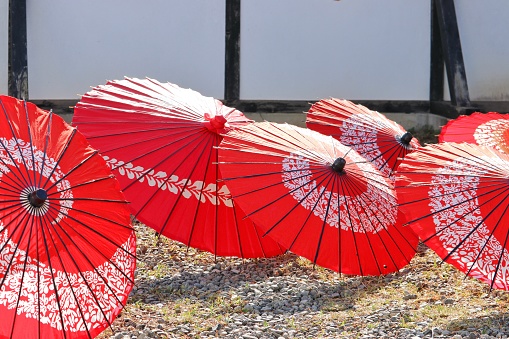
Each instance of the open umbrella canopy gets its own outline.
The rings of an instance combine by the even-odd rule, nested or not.
[[[406,157],[399,167],[396,182],[400,207],[408,217],[410,225],[426,244],[431,248],[445,261],[455,266],[467,274],[489,284],[493,288],[509,290],[509,156],[499,152],[492,148],[471,144],[443,143],[424,147]]]
[[[464,142],[493,147],[502,152],[509,154],[509,114],[502,114],[495,112],[482,113],[480,112],[475,112],[470,115],[463,115],[455,119],[450,120],[447,124],[443,126],[439,135],[439,142]]]
[[[400,223],[396,196],[391,184],[382,174],[354,150],[343,145],[331,137],[309,130],[290,125],[264,122],[243,126],[226,134],[219,148],[220,170],[235,200],[247,214],[256,223],[269,235],[293,252],[306,258],[319,265],[345,274],[366,275],[379,275],[396,271],[410,262],[416,251],[418,238],[410,229],[401,227]]]
[[[77,130],[70,127],[59,117],[38,108],[33,104],[0,95],[0,338],[93,338],[110,325],[122,309],[133,286],[135,263],[135,234],[130,222],[129,209],[117,182],[104,161]]]
[[[190,89],[184,89],[170,83],[162,83],[152,79],[128,79],[111,81],[88,92],[75,107],[73,122],[94,147],[98,148],[117,177],[126,196],[135,217],[161,234],[190,246],[222,256],[255,257],[267,257],[282,254],[285,250],[269,237],[263,238],[256,227],[232,201],[228,187],[223,183],[216,183],[220,176],[217,165],[217,150],[213,147],[218,146],[222,138],[219,133],[225,133],[232,128],[252,122],[239,111],[224,105],[216,99],[204,96]]]
[[[380,113],[349,101],[332,98],[321,100],[313,104],[307,113],[306,126],[323,134],[332,136],[343,144],[353,148],[362,156],[370,161],[385,175],[391,177],[404,156],[418,148],[420,144],[414,137],[401,126]]]

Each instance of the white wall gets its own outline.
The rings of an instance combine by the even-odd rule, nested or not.
[[[131,0],[27,0],[27,23],[29,90],[30,99],[78,99],[77,95],[87,92],[91,86],[102,84],[111,79],[119,79],[125,76],[142,77],[148,76],[164,82],[169,81],[184,87],[190,87],[205,95],[222,98],[224,85],[224,48],[225,4],[223,0],[153,0],[149,1]]]
[[[9,0],[0,0],[0,94],[7,94],[8,90],[8,4]]]
[[[505,0],[456,0],[455,4],[465,66],[471,100],[509,100],[509,1]]]
[[[345,0],[341,1],[325,0],[243,0],[241,10],[241,89],[240,94],[242,99],[318,99],[331,96],[350,99],[425,100],[429,98],[430,24],[430,1],[387,0]]]

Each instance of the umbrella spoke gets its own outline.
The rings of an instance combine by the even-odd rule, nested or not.
[[[48,229],[51,227],[62,245],[71,243],[81,255],[85,262],[89,263],[89,269],[80,266],[74,256],[70,256],[73,265],[77,270],[83,280],[87,285],[88,289],[92,295],[96,295],[92,287],[88,282],[86,278],[83,274],[86,270],[90,270],[94,271],[104,284],[119,305],[123,305],[122,301],[120,300],[115,291],[108,282],[108,281],[89,258],[90,258],[91,253],[82,251],[80,246],[78,245],[60,222],[52,223],[47,220],[47,225]],[[89,248],[94,249],[95,253],[105,258],[107,263],[108,263],[113,267],[132,284],[134,285],[134,280],[125,273],[112,259],[104,255],[104,254],[99,248],[92,244],[89,240],[77,233],[80,237],[83,240],[90,246]],[[106,320],[107,317],[102,307],[96,296],[95,299],[96,303]],[[78,299],[74,292],[74,288],[70,288],[77,303],[79,305]],[[60,255],[57,253],[60,261],[63,268],[65,267]],[[66,235],[65,239],[61,237],[59,230]],[[50,238],[55,246],[57,245],[54,238],[50,236]],[[65,274],[70,286],[72,286],[66,273]],[[108,322],[110,328],[112,323]],[[87,325],[88,334],[90,330]],[[67,272],[65,269],[62,271]]]
[[[26,254],[23,263],[23,268],[21,274],[21,279],[19,285],[18,296],[15,309],[18,309],[20,304],[25,279],[25,274],[27,270],[28,258],[30,258]],[[14,332],[17,318],[19,313],[15,312],[11,327],[10,336],[8,337],[13,337]],[[30,249],[30,245],[32,240],[33,224],[29,228],[29,232],[26,253]],[[17,245],[15,251],[12,256],[10,261],[9,266],[11,265],[15,257],[16,251],[21,241],[21,237]],[[0,284],[0,289],[2,288],[5,279],[8,275],[9,268],[7,268],[4,278]],[[28,219],[26,226],[28,227],[29,221],[28,223]],[[25,229],[27,227],[22,227]]]
[[[164,163],[168,161],[178,153],[188,151],[189,146],[194,149],[192,146],[195,142],[200,143],[203,141],[204,136],[197,133],[196,138],[189,139],[186,144],[182,145],[175,149],[169,154],[164,157],[157,163],[142,173],[137,179],[138,181],[143,179],[146,175],[160,166]],[[130,161],[118,166],[112,167],[112,170],[115,170],[127,164],[142,158],[150,154],[163,149],[169,145],[174,144],[171,142],[158,147],[150,152],[143,154],[132,159]],[[137,181],[132,181],[122,189],[125,191],[133,185]],[[184,163],[182,162],[176,167],[174,171],[176,171]],[[165,180],[165,184],[168,181],[171,176],[167,176],[169,177]],[[187,138],[183,138],[183,140],[187,140]]]
[[[76,171],[80,169],[80,167],[95,157],[98,153],[98,151],[96,150],[83,159],[71,169],[66,172],[62,177],[54,181],[51,185],[47,186],[49,181],[50,181],[50,177],[48,177],[43,187],[48,191],[60,183],[64,180],[65,180],[72,174]],[[66,150],[70,149],[68,148],[67,148],[61,153],[61,157],[63,157]]]
[[[103,234],[94,228],[83,222],[78,218],[74,217],[68,213],[64,213],[65,216],[70,219],[78,225],[83,227],[85,230],[93,232],[94,234],[103,239],[109,243],[117,247],[121,250],[127,255],[131,257],[135,258],[135,254],[132,253],[122,247],[122,244],[118,244],[111,239],[107,234]],[[87,211],[74,208],[68,208],[75,212],[79,215],[81,213],[85,215],[90,216],[102,221],[105,221],[116,226],[120,226],[121,228],[128,229],[132,229],[128,226],[107,218],[106,217],[91,213]],[[56,210],[56,207],[50,205],[50,209]],[[79,233],[82,238],[84,236]],[[86,240],[85,238],[82,239]]]
[[[461,246],[462,242],[469,238],[475,231],[477,231],[480,226],[484,224],[487,218],[488,219],[490,215],[496,211],[496,207],[491,210],[484,216],[482,218],[480,222],[479,222],[474,226],[472,228],[462,239],[462,241],[457,244],[446,256],[443,261],[445,261]],[[462,218],[467,215],[472,214],[473,210],[474,211],[479,210],[483,205],[491,202],[492,201],[487,201],[485,202],[477,205],[475,209],[472,210],[472,212],[467,213],[465,213],[462,217]],[[499,193],[498,196],[503,193],[509,192],[509,188],[505,187],[502,192]],[[501,205],[501,204],[505,199],[498,203],[497,207]],[[451,224],[447,226],[450,228]]]

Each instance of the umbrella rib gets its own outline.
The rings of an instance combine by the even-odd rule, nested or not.
[[[23,101],[23,106],[24,106],[27,123],[27,131],[29,138],[29,143],[31,151],[32,161],[33,182],[29,183],[34,186],[36,183],[36,173],[35,162],[34,147],[32,138],[31,127],[29,118],[28,109],[26,101]],[[26,164],[25,164],[27,171],[29,170]],[[20,151],[20,155],[22,154]]]
[[[88,325],[84,316],[81,304],[80,304],[73,288],[70,288],[72,294],[78,308],[79,313],[84,325],[85,326],[88,337],[91,338],[89,331]],[[60,254],[58,250],[57,252],[57,256],[61,265],[66,279],[69,286],[72,286],[68,273],[64,268],[65,268],[65,266]],[[57,248],[57,245],[53,237],[50,237],[52,243],[55,248]],[[46,218],[42,218],[41,221],[41,225],[43,220],[45,221],[49,221],[50,220]],[[51,221],[49,224],[47,222],[46,226],[51,225]],[[70,256],[73,261],[74,263],[74,257]],[[60,237],[56,231],[57,237],[58,235],[60,239]],[[62,243],[63,245],[63,240]]]
[[[509,236],[509,232],[506,232],[504,243],[500,252],[500,254],[498,258],[497,265],[494,272],[492,281],[490,286],[490,290],[492,290],[495,282],[496,281],[496,277],[501,265],[504,252],[504,251],[507,253],[506,247],[508,242]],[[502,219],[502,218],[506,213],[508,211],[509,205],[506,205],[506,206],[502,215],[497,222],[492,233],[490,234],[494,234],[493,233],[500,223]],[[506,200],[508,196],[506,194],[506,196],[504,200]],[[476,260],[477,262],[477,257]]]
[[[123,250],[127,255],[135,258],[135,255],[126,250],[122,248],[121,244],[116,243],[110,238],[99,232],[95,229],[86,224],[77,218],[75,218],[68,214],[65,214],[66,217],[72,220],[82,226],[91,231],[115,246]],[[97,219],[106,221],[111,223],[115,225],[123,227],[125,229],[131,229],[131,227],[125,225],[120,223],[92,213],[82,210],[71,207],[68,207],[68,209],[81,213],[97,218]],[[57,210],[57,208],[49,204],[49,208],[52,209]],[[82,238],[84,236],[80,235]]]
[[[400,247],[398,243],[394,238],[387,228],[380,220],[373,209],[371,204],[373,201],[369,195],[363,195],[363,200],[358,200],[363,202],[367,209],[371,210],[373,214],[378,222],[383,228],[387,233],[388,236],[396,246],[396,247],[403,258],[406,260],[407,264],[410,263],[411,259],[406,257]],[[398,227],[394,227],[394,231],[398,233],[404,240],[407,246],[408,245],[410,249],[415,250],[414,246],[412,246],[407,238],[403,235]],[[382,240],[382,238],[379,232],[376,233],[384,247],[387,253],[393,262],[394,266],[397,267],[397,266],[391,254],[386,245]],[[397,214],[395,217],[395,225],[397,222]],[[397,204],[392,207],[396,208],[397,213]],[[368,201],[366,202],[364,199],[365,197]]]
[[[77,232],[77,235],[92,248],[94,248],[101,257],[102,257],[114,267],[127,279],[134,285],[134,281],[126,274],[108,257],[98,248],[83,235]],[[65,228],[63,227],[58,222],[54,224],[57,224],[62,231],[73,244],[79,251],[87,260],[92,268],[93,266],[89,259],[87,254],[80,249],[80,248],[72,238]],[[130,258],[136,259],[136,256],[127,250],[123,248],[123,244],[118,245],[114,241],[104,236],[102,237],[107,240],[117,248],[125,252],[123,253],[130,254]],[[64,239],[63,239],[58,235],[63,245],[65,245]],[[73,227],[68,223],[66,224],[70,227]],[[95,231],[93,228],[89,228],[90,230]],[[78,220],[70,218],[74,221]],[[85,226],[84,224],[81,225]],[[95,233],[99,234],[98,232]]]
[[[93,158],[98,154],[98,150],[94,150],[90,155],[83,159],[76,165],[71,169],[67,171],[66,172],[62,177],[56,180],[51,185],[46,187],[46,186],[50,180],[51,176],[48,176],[48,177],[44,185],[44,186],[46,190],[50,190],[68,177],[75,171],[85,164],[85,163]],[[66,151],[62,152],[61,156],[62,158],[65,152]]]
[[[242,245],[239,227],[239,224],[237,218],[237,212],[233,201],[232,199],[233,218],[235,225],[236,234],[239,247],[240,257],[244,259],[244,253]],[[257,240],[259,245],[260,245],[261,251],[264,257],[266,257],[266,255],[264,251],[263,246],[261,246],[261,241],[257,232],[256,229],[253,223],[253,229],[254,227],[257,236],[256,239]],[[218,212],[216,207],[216,209],[216,215]],[[216,222],[217,224],[217,219]]]
[[[62,323],[62,327],[64,328],[63,320],[59,298],[55,278],[53,273],[53,269],[51,264],[51,260],[48,246],[46,237],[43,233],[44,244],[46,248],[46,252],[48,256],[48,262],[50,269],[52,280],[54,286],[54,290],[58,307],[61,313],[60,316]],[[82,271],[78,270],[79,274],[87,286],[100,310],[109,327],[111,327],[111,324],[100,304],[97,298],[85,277],[84,277]],[[85,259],[90,262],[87,256],[84,256]],[[41,229],[44,234],[44,228],[41,228]],[[98,274],[101,278],[103,277],[99,274]],[[97,273],[96,269],[93,270]],[[71,259],[74,261],[74,258]],[[65,336],[65,330],[64,333]]]
[[[313,191],[310,190],[306,195],[299,200],[298,199],[298,204],[294,205],[281,219],[266,231],[263,235],[264,237],[270,232],[284,219],[296,208],[301,204],[301,202],[305,200]],[[246,213],[246,217],[249,217],[276,202],[288,196],[288,194],[284,194],[275,199],[268,203],[247,214]],[[308,181],[299,186],[296,187],[289,191],[290,194],[298,190],[309,183],[309,181]],[[284,182],[280,182],[276,184],[284,184]],[[318,176],[315,180],[319,178]],[[272,185],[270,186],[274,186],[276,185]],[[308,175],[304,176],[305,177]]]
[[[355,254],[357,258],[357,261],[359,269],[360,275],[363,276],[363,271],[362,267],[358,250],[358,248],[356,236],[353,227],[350,227],[351,232],[354,243],[355,250]],[[352,222],[352,217],[350,213],[350,208],[349,208],[347,199],[344,199],[345,207],[347,216],[350,222],[350,226],[351,225],[355,224]],[[341,193],[346,191],[344,180],[339,180],[341,189]],[[341,224],[339,224],[338,227],[341,228]],[[338,211],[340,208],[340,206],[338,206]]]
[[[199,137],[200,137],[202,133],[196,136],[196,137],[167,155],[154,165],[141,174],[137,179],[132,181],[122,189],[125,191],[131,187],[135,182],[143,178],[154,169],[170,159],[173,156],[179,152],[184,150],[186,147],[191,145],[194,141],[200,141]],[[133,161],[140,159],[156,151],[161,150],[170,145],[176,141],[172,141],[171,143],[163,145],[149,152],[136,157],[128,161],[130,164]],[[112,167],[112,171],[116,170],[120,167],[127,165],[127,162],[117,166]],[[182,162],[175,168],[172,174],[184,163]],[[163,184],[167,183],[171,176],[168,176],[165,180]],[[149,200],[155,195],[154,193]],[[180,139],[177,141],[184,140],[185,139]],[[162,185],[158,187],[159,189]]]
[[[193,222],[191,228],[187,242],[187,246],[191,243],[191,239],[193,235],[198,214],[201,204],[200,206],[201,199],[203,195],[203,185],[199,192],[198,201],[198,206],[194,212]],[[217,237],[218,211],[217,200],[216,201],[215,210],[214,241],[214,255],[216,255]],[[200,157],[205,153],[205,149],[209,151],[207,158],[207,163],[210,164],[211,162],[212,154],[213,147],[204,147]],[[206,166],[203,176],[202,182],[204,183],[207,176],[208,172],[210,166]],[[215,193],[217,198],[217,186],[216,184]],[[165,227],[169,219],[167,217],[165,224],[164,223]],[[211,140],[213,145],[215,140],[217,143],[217,139]],[[190,175],[190,178],[194,172],[194,166],[193,171]],[[216,179],[217,177],[217,165],[216,168]],[[177,198],[180,199],[181,195]]]
[[[76,184],[75,183],[72,187],[68,187],[58,191],[57,193],[61,193],[74,189],[78,187],[83,187],[92,184],[98,183],[102,181],[115,179],[115,177],[113,174],[109,174],[108,176],[92,179],[88,181]]]
[[[123,306],[122,301],[118,297],[109,284],[105,277],[101,274],[90,260],[88,253],[84,253],[61,224],[57,221],[55,224],[49,223],[53,228],[59,240],[65,246],[64,240],[56,229],[54,225],[58,225],[58,226],[87,262],[95,273],[99,276],[118,303]],[[85,242],[99,254],[103,257],[120,273],[133,285],[134,281],[98,248],[93,245],[88,239],[80,235]],[[102,313],[110,328],[112,325],[107,318],[105,313],[96,297],[94,292],[90,286],[77,262],[73,256],[70,256],[71,260],[89,289]],[[74,290],[71,288],[76,301],[78,301],[74,293]],[[56,248],[55,240],[51,237],[52,241]],[[87,333],[90,337],[89,331],[87,328]],[[58,255],[61,262],[60,254]],[[64,267],[63,262],[62,263],[62,267]],[[68,278],[66,271],[66,277]],[[122,246],[117,247],[121,248]]]
[[[17,138],[13,128],[11,119],[9,117],[2,100],[0,98],[0,105],[1,105],[12,136],[15,142],[19,152],[19,155],[26,169],[28,169],[26,165],[18,138]],[[11,159],[13,163],[18,170],[21,176],[21,179],[19,178],[21,182],[23,182],[28,186],[30,186],[30,184],[22,174],[22,172],[13,158],[12,155],[4,144],[2,140],[0,138],[0,142],[2,146]]]
[[[327,224],[327,218],[329,214],[330,209],[331,201],[333,194],[330,194],[330,196],[326,197],[328,202],[326,208],[325,215],[323,220],[320,234],[313,261],[313,263],[316,263],[318,258],[319,253],[322,242],[323,235]],[[330,186],[334,186],[336,179],[337,176],[332,173],[331,174],[328,179],[327,185],[324,186],[328,188],[332,180],[332,185]],[[325,189],[320,192],[320,197],[324,196],[325,190]],[[321,182],[325,182],[325,178],[324,180]],[[318,198],[317,203],[319,200]],[[339,210],[339,205],[338,208]]]
[[[47,149],[48,149],[50,135],[52,123],[53,123],[53,112],[51,109],[49,112],[48,124],[46,134],[44,139],[45,139],[44,147],[42,156],[41,167],[39,175],[39,180],[35,182],[36,186],[39,186],[42,182],[43,178],[44,168],[46,164]]]
[[[375,252],[372,242],[368,236],[368,232],[365,226],[362,222],[358,222],[361,228],[366,239],[371,253],[374,261],[378,270],[379,274],[383,273],[381,266]],[[345,179],[345,188],[350,190],[354,194],[350,195],[350,196],[357,201],[358,204],[366,208],[362,203],[360,196],[365,192],[361,192],[347,176]],[[357,208],[352,209],[355,213],[359,221],[361,221],[361,217]],[[387,250],[383,241],[381,241],[395,267],[397,266],[393,260],[390,254]],[[366,218],[372,227],[376,229],[373,220],[370,218]],[[376,215],[374,212],[373,215],[381,226],[386,230],[384,226],[380,221]],[[381,239],[379,232],[376,232],[379,238]],[[368,205],[367,207],[368,210],[372,211]],[[354,207],[358,207],[356,204],[354,203]]]
[[[11,239],[13,239],[14,235],[18,229],[21,229],[21,233],[19,239],[22,239],[27,228],[23,228],[21,225],[27,214],[25,213],[26,214],[22,214],[22,217],[19,223],[15,226],[10,235],[8,235],[4,244],[2,245],[0,249],[0,253],[2,253],[10,241],[15,242]],[[8,273],[10,269],[10,267],[15,257],[15,255],[19,247],[19,242],[16,243],[16,248],[15,248],[8,266],[5,271],[5,273],[1,281],[0,282],[0,291],[2,288]],[[7,231],[7,227],[16,220],[12,219],[10,223],[4,226],[4,228],[0,230],[1,234]],[[12,212],[8,214],[11,214],[15,211]]]
[[[462,238],[462,242],[460,242],[445,256],[443,260],[445,261],[459,248],[462,243],[463,242],[473,234],[484,222],[496,209],[496,206],[494,209],[490,210],[490,211],[487,215],[483,217],[479,223],[473,227],[471,231],[466,234],[467,235]],[[465,216],[472,213],[474,211],[480,209],[480,207],[486,203],[488,203],[491,201],[488,201],[484,203],[476,206],[476,208],[469,212],[464,215]],[[509,191],[509,188],[505,188],[503,192],[505,192]],[[454,223],[447,225],[449,227],[452,225],[456,223],[455,221]],[[462,215],[462,218],[458,219],[458,221],[462,219],[463,217]],[[497,207],[500,206],[500,202],[497,206]]]
[[[341,184],[341,180],[336,180],[335,182],[337,197],[337,209],[338,213],[337,217],[338,241],[338,271],[341,275],[342,271],[342,247],[341,240],[342,236],[341,221],[341,203],[340,194]]]
[[[18,298],[16,302],[15,312],[14,317],[11,328],[11,332],[9,336],[11,338],[13,338],[14,331],[17,317],[18,317],[18,310],[21,299],[25,274],[29,256],[27,254],[24,259],[22,272],[21,276],[21,280],[19,285]],[[31,225],[28,236],[27,248],[26,253],[29,250],[32,238],[33,224]],[[19,248],[19,244],[21,241],[21,236],[17,244],[16,249],[11,258],[9,266],[12,262],[15,256],[17,248]],[[3,285],[4,280],[8,274],[9,268],[8,268],[5,273],[4,279],[3,279],[0,285],[0,289]],[[25,226],[28,226],[28,220],[27,223]]]
[[[101,153],[105,154],[106,153],[112,152],[124,149],[128,149],[134,145],[136,145],[149,142],[153,142],[162,139],[168,138],[168,135],[175,137],[182,134],[177,140],[173,140],[169,143],[165,144],[161,147],[155,149],[146,154],[150,154],[152,152],[182,140],[184,140],[189,137],[190,134],[196,134],[200,132],[203,132],[203,128],[195,128],[195,132],[189,131],[184,132],[169,134],[165,134],[160,136],[156,136],[151,138],[146,138],[142,140],[136,141],[129,143],[123,143],[115,147],[105,149],[101,149]],[[114,135],[102,135],[91,139],[96,139],[113,136]],[[125,133],[130,135],[135,132],[128,132],[130,133]],[[138,129],[135,133],[139,133]]]
[[[488,194],[495,192],[499,190],[504,189],[503,187],[499,187],[499,188],[494,189],[481,194],[480,195],[476,195],[472,197],[457,203],[445,207],[441,209],[427,214],[418,218],[409,221],[404,225],[407,225],[418,221],[444,211],[448,209],[453,208],[471,201]],[[470,192],[474,190],[462,190],[464,191],[459,191],[462,192]],[[463,216],[456,220],[455,222],[456,222],[462,219],[462,218],[467,215],[463,215]]]
[[[183,187],[178,194],[177,198],[166,218],[161,229],[159,233],[163,233],[167,226],[172,215],[180,200],[183,195],[184,191],[188,186],[190,180],[186,180]],[[137,213],[138,215],[148,204],[160,191],[158,188],[151,196]],[[213,140],[209,139],[207,142],[206,147],[201,147],[200,157],[203,155],[208,147],[208,144],[213,143]],[[188,176],[190,178],[193,174],[197,166],[193,166]],[[184,164],[184,162],[180,162],[173,173]],[[170,178],[170,175],[164,181],[163,185],[167,183]],[[197,210],[195,213],[194,220],[196,220]],[[208,165],[205,170],[207,173]],[[189,242],[185,245],[189,246]],[[192,227],[194,229],[194,223]],[[191,229],[191,233],[193,232]],[[209,159],[210,161],[210,154]],[[200,197],[201,199],[201,194]],[[190,242],[190,237],[189,240]]]
[[[0,140],[0,145],[1,145],[12,162],[12,163],[17,170],[18,173],[12,172],[14,171],[4,172],[1,168],[0,171],[6,174],[8,173],[12,173],[16,180],[15,182],[18,186],[17,187],[18,189],[22,189],[26,186],[30,186],[29,184],[23,176],[20,168],[12,156],[11,152],[8,149],[5,145],[1,137]],[[5,167],[7,167],[11,164],[7,163],[0,155],[0,160]]]
[[[306,195],[299,200],[297,200],[298,203],[293,206],[290,210],[263,234],[263,236],[265,236],[269,233],[278,225],[296,208],[301,205],[302,201],[303,201],[314,191],[310,190]],[[254,214],[276,202],[283,198],[287,197],[288,194],[283,194],[283,195],[253,211],[246,215],[248,217]],[[309,183],[309,181],[289,191],[290,194],[296,191]],[[296,238],[295,238],[291,246],[288,247],[289,251],[293,245],[294,241],[295,243]],[[316,180],[322,176],[327,174],[321,174],[323,175],[319,176],[314,180]],[[278,184],[282,184],[284,183],[280,183]],[[299,233],[300,235],[300,230]]]
[[[308,222],[320,200],[321,199],[316,199],[315,204],[314,202],[313,208],[309,209],[309,211],[299,230],[293,239],[288,249],[289,251],[293,247],[296,241],[300,236],[304,228]],[[314,192],[310,190],[301,200],[297,200],[297,204],[295,204],[290,211],[273,226],[270,230],[265,233],[266,234],[274,228],[278,224],[283,220],[296,208],[301,205],[303,201],[307,199],[307,197]],[[329,173],[325,173],[319,177],[323,176],[324,178],[320,182],[320,184],[324,182],[329,176],[330,172]],[[320,197],[324,195],[325,189],[322,189],[319,193]],[[314,259],[313,264],[317,263]],[[315,187],[314,191],[318,191]],[[303,186],[303,185],[298,188]]]
[[[60,320],[63,331],[64,337],[67,337],[65,330],[64,331],[65,327],[63,316],[62,307],[60,303],[60,297],[59,295],[55,277],[54,275],[54,271],[52,263],[51,258],[49,247],[47,241],[45,231],[45,229],[41,221],[41,230],[45,251],[46,251],[49,269],[51,276],[51,280],[53,285],[55,296],[56,301],[59,312]],[[57,255],[59,255],[58,252]]]
[[[55,171],[59,166],[61,160],[67,149],[69,149],[70,144],[74,138],[77,132],[77,128],[73,128],[71,134],[67,140],[66,141],[62,151],[59,155],[59,156],[50,172],[47,177],[46,182],[41,186],[45,187],[48,183],[48,182],[53,175]]]
[[[446,197],[452,195],[458,194],[458,191],[452,191],[452,192],[441,194],[434,195],[410,201],[402,202],[397,205],[401,206],[408,205],[414,203],[425,201],[435,198]],[[483,185],[482,188],[483,190],[489,188],[496,187],[500,187],[500,184],[504,182],[503,181],[499,179],[492,181],[484,181],[484,183],[489,182],[493,182],[493,184],[489,185]],[[429,186],[433,187],[436,186],[436,183],[431,183],[429,184],[419,184],[418,188],[419,187],[425,187]],[[397,188],[411,187],[413,186],[408,185],[410,186],[398,186]],[[477,192],[481,191],[478,187]]]

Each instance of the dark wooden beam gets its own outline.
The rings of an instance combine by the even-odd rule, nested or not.
[[[8,46],[8,95],[21,99],[28,99],[28,78],[27,55],[27,33],[26,10],[26,0],[9,0],[9,32],[8,36],[9,41]]]
[[[438,16],[436,7],[436,1],[432,0],[431,3],[431,39],[430,72],[430,86],[429,97],[431,102],[440,101],[444,101],[444,60],[440,30]]]
[[[227,103],[231,106],[236,108],[243,112],[283,113],[300,112],[307,112],[313,102],[317,101],[309,100],[238,100]],[[372,110],[383,112],[408,113],[411,112],[429,112],[429,101],[410,101],[404,100],[400,101],[396,100],[353,100],[355,103],[363,105]]]
[[[447,74],[451,102],[454,106],[461,107],[468,107],[471,105],[470,101],[467,81],[462,51],[455,9],[454,0],[432,0],[434,12],[431,16],[438,21],[438,25],[443,56],[445,62],[445,66]],[[435,84],[439,81],[434,78]],[[440,66],[435,66],[437,71]],[[437,96],[437,92],[432,94]]]
[[[226,23],[225,28],[225,76],[224,99],[227,103],[239,99],[240,95],[240,13],[240,0],[226,0],[226,14],[225,19]]]

